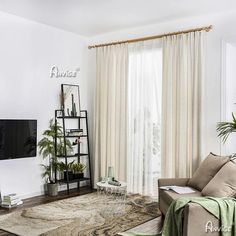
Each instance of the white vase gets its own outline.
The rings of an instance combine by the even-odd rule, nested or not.
[[[112,181],[112,180],[114,177],[114,167],[110,166],[109,168],[108,166],[108,181]]]

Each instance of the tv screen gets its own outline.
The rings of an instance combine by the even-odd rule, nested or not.
[[[0,160],[6,159],[10,159],[30,157],[35,157],[36,155],[37,139],[37,120],[0,120]]]

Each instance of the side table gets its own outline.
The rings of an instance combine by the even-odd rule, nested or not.
[[[115,215],[119,214],[120,215],[124,213],[125,212],[125,208],[127,189],[127,183],[123,182],[119,182],[122,184],[119,186],[112,185],[107,182],[99,182],[95,185],[97,185],[97,194],[105,198],[110,201],[113,201],[113,204],[107,208],[107,212],[110,214],[115,214]]]

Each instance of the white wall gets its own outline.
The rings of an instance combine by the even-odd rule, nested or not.
[[[48,126],[48,121],[54,114],[54,109],[59,108],[59,101],[58,96],[60,89],[60,84],[65,82],[79,84],[81,89],[82,108],[88,109],[91,125],[93,120],[94,90],[96,66],[95,53],[94,49],[88,51],[86,46],[87,40],[77,35],[44,25],[36,23],[8,14],[0,13],[0,92],[0,118],[13,118],[38,119],[38,141],[42,132]],[[206,66],[205,107],[205,119],[204,126],[205,130],[204,155],[211,151],[220,154],[221,146],[215,130],[217,122],[221,120],[221,82],[222,40],[236,34],[236,28],[231,27],[236,24],[236,16],[235,12],[230,12],[225,14],[217,14],[185,19],[137,28],[130,29],[99,36],[89,39],[89,44],[114,41],[125,39],[147,36],[213,24],[214,28],[208,35]],[[43,182],[40,175],[40,169],[39,164],[42,159],[38,156],[34,158],[0,161],[0,187],[4,193],[9,192],[16,192],[21,195],[27,197],[41,194],[43,189]],[[56,65],[64,70],[80,67],[81,71],[79,75],[76,79],[53,79],[49,77],[50,69],[53,65]],[[92,130],[90,127],[90,132],[92,136]]]
[[[38,141],[41,137],[42,131],[47,128],[49,119],[54,116],[54,110],[59,108],[59,95],[61,83],[71,83],[80,85],[81,97],[81,105],[83,109],[87,109],[87,54],[86,39],[75,34],[64,31],[8,14],[0,13],[0,30],[1,34],[0,41],[0,119],[8,118],[11,119],[37,119],[38,123]],[[43,182],[41,176],[41,169],[39,165],[43,159],[38,156],[33,158],[27,158],[15,160],[8,160],[0,161],[0,188],[3,193],[15,192],[23,197],[27,197],[41,194],[43,190]],[[81,71],[75,79],[66,78],[68,79],[50,78],[50,68],[55,65],[64,70],[74,70],[80,66]]]
[[[224,94],[225,98],[223,101],[223,108],[222,119],[225,121],[232,121],[232,113],[233,111],[235,116],[236,112],[236,47],[235,42],[236,44],[236,39],[229,39],[225,44],[224,50],[225,49],[223,56],[223,62],[225,66],[225,70],[223,71],[226,72],[222,74],[222,79],[223,79],[222,83],[225,89],[222,94]],[[235,145],[236,141],[236,136],[235,134],[231,134],[224,145],[222,145],[222,151],[225,153],[236,153]]]
[[[90,39],[89,42],[90,45],[96,44],[142,37],[178,31],[193,28],[211,25],[213,25],[213,30],[207,34],[207,44],[206,67],[205,90],[204,101],[204,108],[205,114],[203,126],[204,130],[203,137],[203,152],[202,159],[211,151],[218,154],[221,153],[221,144],[216,131],[216,125],[221,119],[221,89],[222,49],[222,40],[236,34],[236,28],[231,27],[236,24],[236,16],[235,12],[228,12],[226,13],[217,14],[181,19],[154,25],[150,25],[145,27],[135,28],[98,36]],[[89,57],[95,58],[95,49],[91,49]],[[95,76],[91,76],[90,81],[91,87],[94,82],[91,78],[95,78]],[[94,65],[94,75],[96,69]]]

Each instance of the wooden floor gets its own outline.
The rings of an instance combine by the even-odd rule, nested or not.
[[[139,235],[156,235],[160,233],[162,229],[163,224],[163,220],[162,216],[160,216],[156,218],[145,223],[135,227],[125,232],[137,232],[141,234]]]
[[[7,214],[27,208],[35,206],[42,204],[44,204],[68,198],[82,195],[90,193],[96,191],[91,189],[90,187],[81,187],[80,190],[75,189],[71,190],[70,189],[70,193],[68,196],[66,191],[60,192],[58,196],[54,197],[52,197],[45,195],[35,197],[27,199],[24,199],[24,204],[16,208],[10,210],[3,208],[0,207],[0,215]],[[15,234],[8,233],[4,231],[0,230],[0,236],[12,236]]]

